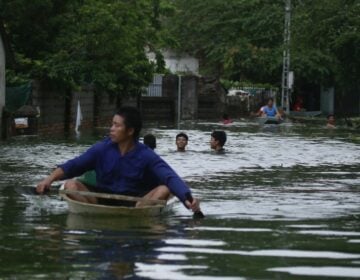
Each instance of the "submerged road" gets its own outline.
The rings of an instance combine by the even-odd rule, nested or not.
[[[189,135],[188,151],[184,153],[175,153],[175,136],[180,130],[152,128],[145,129],[157,136],[158,147],[156,151],[189,183],[194,193],[202,202],[202,209],[206,216],[204,220],[193,220],[191,214],[181,204],[177,205],[171,214],[157,219],[110,218],[74,215],[68,213],[66,204],[55,195],[45,196],[36,196],[24,193],[22,187],[33,186],[58,164],[77,155],[102,137],[84,136],[77,140],[25,138],[14,139],[0,144],[0,250],[0,279],[123,279],[161,279],[294,279],[329,278],[360,278],[360,144],[351,140],[356,132],[340,129],[331,131],[319,126],[305,126],[289,124],[260,127],[254,122],[240,121],[227,126],[206,122],[183,125],[181,130]],[[219,155],[212,153],[209,148],[210,132],[215,129],[224,129],[228,135],[225,154]]]

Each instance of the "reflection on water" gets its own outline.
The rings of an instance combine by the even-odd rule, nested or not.
[[[286,267],[280,268],[282,267],[268,269],[268,271],[282,272],[286,272],[292,274],[292,275],[311,276],[315,276],[336,277],[350,277],[359,278],[360,272],[360,268],[354,267],[335,267],[330,266],[320,267],[314,267],[310,266],[308,267],[304,267],[298,266],[300,267]]]
[[[190,212],[179,203],[175,206],[172,214],[159,218],[121,218],[68,214],[66,203],[58,198],[56,190],[49,196],[36,196],[23,190],[27,187],[32,186],[58,164],[77,155],[102,137],[85,137],[81,139],[49,141],[34,138],[18,140],[0,144],[0,219],[1,279],[180,279],[259,279],[305,277],[337,277],[360,278],[360,145],[352,141],[354,131],[337,130],[331,132],[319,127],[308,127],[284,123],[280,126],[260,127],[255,123],[242,121],[226,126],[216,123],[189,123],[181,129],[189,135],[189,151],[185,153],[175,153],[175,136],[180,131],[169,129],[148,129],[158,137],[158,151],[192,187],[195,195],[201,199],[203,211],[207,217],[203,220],[193,220]],[[225,129],[228,135],[225,155],[212,154],[209,147],[210,134],[213,129]]]
[[[166,247],[157,249],[162,252],[190,252],[195,253],[214,254],[227,255],[254,256],[279,257],[304,258],[311,258],[340,259],[360,259],[360,254],[351,254],[335,252],[319,251],[312,251],[290,250],[262,250],[248,251],[228,250],[201,248],[174,247],[173,247]]]

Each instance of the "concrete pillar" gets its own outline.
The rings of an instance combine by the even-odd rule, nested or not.
[[[3,113],[3,109],[5,105],[5,52],[4,45],[0,34],[0,137],[2,137],[2,133],[3,127],[2,129],[3,122],[2,117]]]
[[[321,91],[321,96],[320,105],[322,113],[327,114],[333,114],[334,112],[334,106],[335,92],[334,87],[328,88],[323,88],[322,86]]]
[[[195,76],[182,76],[181,91],[181,119],[184,120],[193,120],[197,119],[198,107],[198,89],[197,91],[198,78]]]
[[[169,74],[171,75],[165,75],[162,80],[162,93],[163,97],[166,97],[172,100],[173,100],[172,105],[171,111],[173,116],[171,120],[175,123],[177,122],[178,116],[178,85],[179,79],[177,75]]]

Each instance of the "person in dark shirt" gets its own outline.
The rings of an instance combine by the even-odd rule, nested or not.
[[[224,131],[213,131],[211,135],[210,145],[211,149],[215,150],[218,153],[224,153],[225,149],[223,147],[225,144],[227,139],[226,134]]]
[[[157,149],[156,148],[156,138],[155,136],[151,134],[148,134],[144,136],[144,141],[143,139],[144,144],[153,150]]]
[[[74,179],[66,181],[65,185],[65,189],[79,191],[97,191],[118,194],[137,196],[149,199],[158,199],[165,200],[169,199],[171,193],[178,197],[181,202],[188,208],[196,212],[200,210],[199,201],[194,197],[190,203],[191,192],[189,188],[173,169],[152,150],[138,141],[140,132],[142,127],[142,122],[139,111],[135,108],[131,107],[123,107],[114,115],[110,132],[110,136],[104,140],[97,143],[91,147],[83,154],[60,165],[47,177],[37,185],[37,192],[42,193],[49,188],[54,181],[74,178],[81,175],[85,172],[91,170],[95,170],[96,176],[96,185],[95,189],[90,189],[82,183]],[[143,185],[143,180],[150,176],[156,176],[163,184],[159,186],[154,186],[150,189]],[[99,203],[95,197],[83,196],[76,194],[70,194],[71,198],[81,202],[90,203]],[[143,202],[137,202],[136,207],[142,206]]]
[[[188,136],[184,133],[179,133],[178,135],[177,133],[176,140],[177,151],[180,152],[184,152],[186,151],[186,147],[188,143]]]

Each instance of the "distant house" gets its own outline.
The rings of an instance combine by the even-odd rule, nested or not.
[[[171,50],[165,50],[163,51],[162,52],[162,56],[163,55],[166,67],[170,72],[174,74],[179,73],[193,74],[198,75],[199,73],[199,62],[196,58],[184,53],[180,54],[177,53]],[[155,54],[152,52],[147,52],[147,56],[150,61],[155,61]]]
[[[187,54],[179,54],[171,50],[164,50],[161,52],[164,58],[165,63],[165,67],[173,74],[189,75],[198,76],[199,72],[199,64],[198,59]],[[163,97],[163,74],[154,74],[152,83],[150,83],[143,93],[143,96],[154,97]],[[149,60],[154,62],[156,61],[156,57],[155,53],[151,52],[146,49],[146,53]]]

